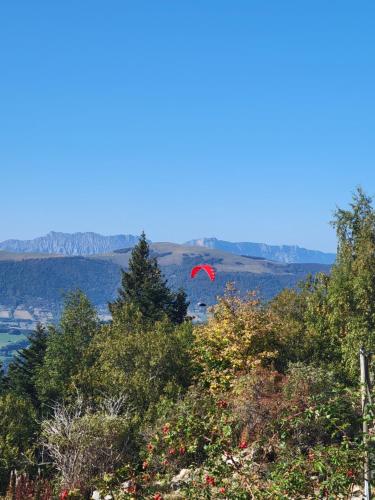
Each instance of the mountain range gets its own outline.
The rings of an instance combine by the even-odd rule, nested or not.
[[[105,236],[92,232],[65,233],[50,231],[47,235],[30,240],[22,240],[10,239],[0,243],[0,250],[9,252],[24,253],[34,252],[38,253],[59,254],[72,256],[77,255],[93,255],[112,251],[112,250],[135,246],[138,240],[138,236],[128,235],[119,235]]]
[[[71,256],[86,256],[102,254],[121,249],[134,247],[138,240],[138,236],[128,234],[105,236],[92,232],[66,233],[50,231],[47,235],[30,240],[19,240],[13,239],[0,242],[0,251],[16,253],[42,253]],[[219,250],[237,255],[261,258],[286,263],[305,263],[332,264],[335,259],[335,254],[302,248],[294,245],[268,245],[263,243],[243,242],[232,242],[211,238],[203,238],[189,241],[184,244],[188,246],[201,247]]]
[[[289,263],[310,263],[333,264],[336,256],[334,253],[327,253],[315,250],[310,250],[294,245],[282,245],[278,246],[261,243],[245,242],[230,242],[213,238],[203,238],[189,241],[185,244],[196,246],[200,246],[225,251],[237,255],[243,255],[263,258],[280,262]]]

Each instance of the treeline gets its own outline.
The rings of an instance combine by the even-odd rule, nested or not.
[[[349,210],[336,210],[333,223],[338,235],[338,257],[330,275],[319,274],[304,281],[298,290],[286,289],[266,305],[251,293],[244,300],[230,284],[225,294],[212,309],[206,324],[193,326],[187,315],[186,293],[171,291],[152,257],[144,234],[135,248],[116,300],[110,304],[112,322],[101,326],[89,299],[80,291],[68,297],[59,325],[47,329],[40,327],[31,334],[29,346],[21,351],[1,378],[0,415],[0,475],[2,492],[10,498],[50,498],[154,498],[231,498],[347,498],[362,479],[361,414],[358,377],[358,353],[361,346],[375,350],[375,214],[370,199],[358,189]],[[19,475],[9,477],[15,468]]]

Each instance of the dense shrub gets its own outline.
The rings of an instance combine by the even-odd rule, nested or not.
[[[201,379],[214,392],[229,389],[238,375],[250,372],[259,366],[270,364],[277,356],[276,318],[270,310],[262,307],[258,299],[253,295],[244,300],[231,293],[229,288],[226,297],[220,298],[217,305],[213,307],[212,314],[205,325],[197,328],[195,344],[195,357],[201,368]]]
[[[108,472],[112,472],[116,466],[131,458],[132,454],[131,443],[132,426],[131,415],[122,408],[123,404],[121,400],[109,401],[100,409],[95,411],[91,408],[85,406],[82,400],[78,399],[70,408],[60,404],[55,406],[52,417],[42,423],[42,441],[45,449],[60,477],[62,487],[70,490],[77,489],[83,492],[88,492],[94,478]]]
[[[38,425],[36,419],[36,414],[29,400],[13,394],[10,393],[0,396],[0,487],[4,490],[9,481],[9,476],[12,469],[24,470],[31,464],[35,464],[34,454],[38,429]]]
[[[90,388],[90,393],[98,399],[104,394],[108,397],[115,397],[125,395],[130,406],[142,414],[164,394],[172,395],[178,393],[181,387],[186,387],[191,383],[192,369],[189,353],[193,339],[191,323],[186,322],[180,325],[175,325],[165,318],[152,324],[145,321],[139,311],[132,305],[125,304],[115,315],[111,324],[103,327],[101,331],[94,339],[88,354],[93,361],[92,367],[80,376],[81,383]]]

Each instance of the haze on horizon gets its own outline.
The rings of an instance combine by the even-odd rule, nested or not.
[[[331,252],[336,250],[335,234],[329,223],[336,205],[346,207],[356,186],[361,185],[369,195],[375,194],[374,14],[375,4],[367,0],[353,8],[353,2],[328,3],[321,0],[309,4],[296,1],[247,1],[165,2],[135,1],[49,2],[38,0],[31,2],[5,2],[0,8],[0,59],[3,70],[0,82],[0,241],[11,238],[30,239],[54,230],[63,232],[92,231],[104,234],[139,234],[143,228],[151,240],[182,242],[211,235],[223,240],[289,244]]]

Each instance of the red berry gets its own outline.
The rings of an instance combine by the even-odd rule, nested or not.
[[[142,465],[143,470],[147,469],[149,464],[148,463],[147,461],[144,461]]]
[[[245,449],[249,446],[248,445],[246,441],[241,441],[239,445],[239,448],[241,449]]]
[[[165,424],[162,429],[164,435],[168,434],[170,429],[170,425],[169,424]]]
[[[174,448],[172,448],[168,450],[169,455],[175,455],[176,453],[176,449]]]
[[[225,494],[226,491],[224,487],[221,487],[219,490],[219,491],[221,494]]]
[[[220,408],[227,408],[228,404],[227,401],[223,400],[219,400],[217,403],[217,406]]]
[[[207,475],[205,479],[206,484],[208,485],[215,486],[215,478],[211,476]]]

